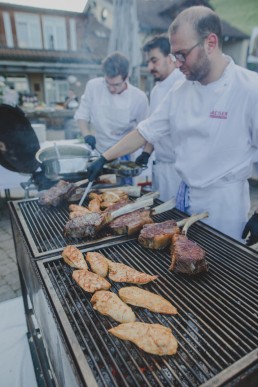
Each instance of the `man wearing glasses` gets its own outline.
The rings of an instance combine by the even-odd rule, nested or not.
[[[252,161],[258,146],[258,74],[235,64],[232,59],[222,53],[222,32],[219,17],[211,9],[201,6],[193,6],[181,12],[172,23],[169,30],[172,57],[180,71],[185,75],[186,80],[172,89],[152,115],[138,125],[136,129],[119,143],[104,153],[91,167],[89,172],[90,180],[106,161],[133,151],[147,142],[154,143],[170,132],[176,159],[175,166],[183,181],[178,194],[178,207],[189,214],[198,213],[206,209],[210,214],[206,222],[211,226],[240,241],[250,230],[251,236],[247,243],[253,243],[258,240],[258,233],[254,236],[257,223],[257,214],[253,215],[242,235],[250,207],[248,179],[251,173]]]
[[[184,79],[184,77],[181,72],[177,69],[175,64],[170,56],[170,45],[168,37],[160,35],[153,38],[144,45],[143,50],[146,55],[148,71],[151,73],[156,83],[150,94],[150,114],[154,111],[161,102],[170,89],[175,83]],[[152,187],[153,191],[159,191],[161,200],[166,201],[175,196],[177,192],[181,179],[175,169],[175,156],[171,150],[172,146],[170,135],[163,137],[153,145],[149,143],[146,144],[141,155],[137,157],[136,162],[141,165],[147,165],[150,156],[154,148],[155,152],[155,160],[152,166]]]
[[[115,52],[105,58],[103,62],[103,69],[104,77],[96,78],[88,81],[78,109],[75,114],[75,118],[86,143],[94,149],[96,148],[99,152],[103,152],[119,141],[123,136],[131,131],[139,122],[147,117],[148,111],[148,99],[144,92],[129,83],[128,79],[129,65],[129,60],[119,52]]]

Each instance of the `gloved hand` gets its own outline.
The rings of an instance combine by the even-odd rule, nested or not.
[[[92,135],[86,135],[84,138],[85,143],[91,146],[91,147],[94,151],[96,144],[96,138]]]
[[[100,174],[104,165],[107,161],[107,160],[104,156],[100,156],[100,158],[99,158],[87,167],[87,177],[89,180],[90,181],[94,181]]]
[[[250,235],[246,242],[246,246],[250,246],[258,242],[258,213],[255,212],[248,221],[245,226],[242,234],[242,238],[246,238],[249,232],[250,232]]]
[[[142,155],[140,155],[136,158],[135,163],[139,165],[147,165],[148,163],[148,162],[150,155],[149,153],[143,151],[141,154]]]

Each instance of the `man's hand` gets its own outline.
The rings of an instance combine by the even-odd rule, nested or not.
[[[249,232],[250,234],[250,235],[246,242],[246,246],[250,246],[258,242],[258,213],[255,212],[246,224],[242,234],[242,238],[246,238],[248,234]]]
[[[94,151],[96,144],[96,138],[92,135],[86,135],[84,138],[85,143],[86,143],[91,146],[91,147]]]
[[[89,180],[90,181],[94,181],[101,173],[102,169],[104,165],[107,161],[104,156],[100,156],[98,159],[88,166],[87,171],[87,177]]]
[[[149,153],[143,151],[141,154],[142,155],[140,155],[136,158],[135,163],[139,165],[147,165],[148,163],[148,162],[150,155]]]

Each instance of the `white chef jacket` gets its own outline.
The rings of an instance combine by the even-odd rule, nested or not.
[[[150,117],[138,125],[139,131],[148,142],[154,143],[162,137],[170,133],[176,158],[175,166],[182,179],[188,186],[189,204],[188,213],[198,212],[207,209],[210,213],[206,223],[239,240],[244,225],[247,219],[250,202],[247,179],[251,174],[252,160],[258,146],[258,74],[236,65],[229,57],[229,63],[220,79],[207,85],[201,85],[200,83],[186,80],[167,94],[163,102]]]
[[[162,137],[158,142],[154,143],[155,157],[155,161],[152,170],[152,190],[160,192],[160,199],[167,202],[171,197],[176,196],[181,179],[175,169],[175,158],[170,135]],[[162,101],[170,89],[177,82],[185,78],[181,72],[176,68],[167,78],[162,81],[156,83],[150,94],[150,112],[152,113]]]
[[[82,119],[90,123],[93,127],[95,131],[96,143],[96,148],[102,153],[120,140],[124,136],[129,133],[132,129],[136,127],[139,122],[147,117],[148,113],[148,99],[144,92],[127,82],[127,89],[120,94],[111,94],[108,89],[104,78],[100,77],[88,81],[83,95],[81,99],[80,105],[75,114],[74,118],[78,120]]]

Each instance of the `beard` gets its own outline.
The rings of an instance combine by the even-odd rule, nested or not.
[[[188,67],[183,65],[180,69],[185,75],[187,80],[194,81],[198,81],[201,83],[205,83],[204,81],[208,76],[211,70],[211,66],[210,61],[209,61],[204,49],[201,49],[197,60],[196,63],[189,68]]]

